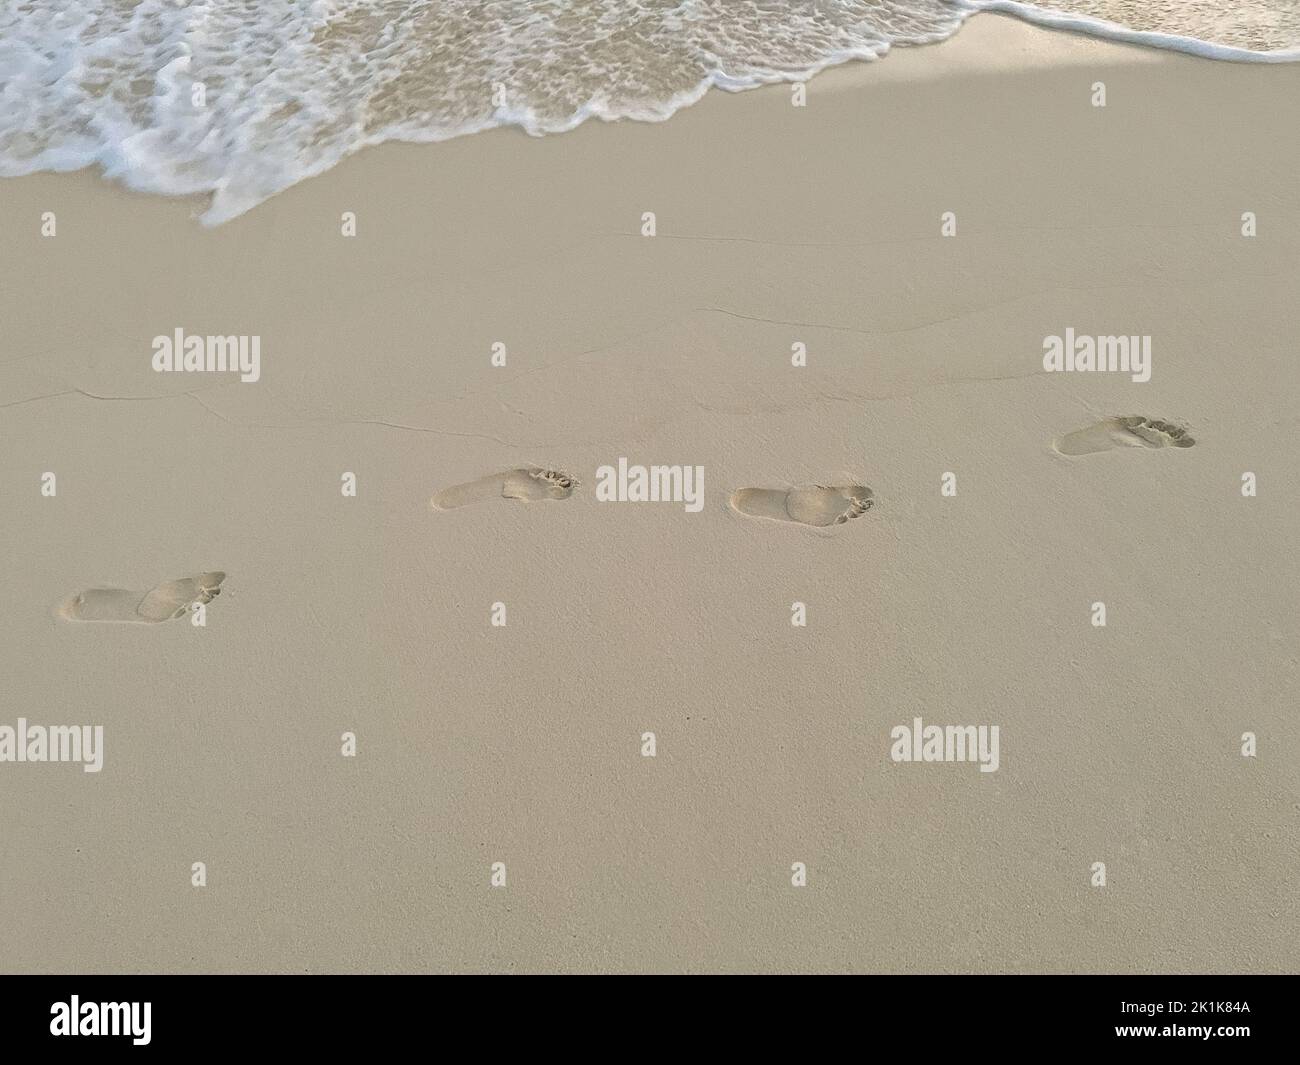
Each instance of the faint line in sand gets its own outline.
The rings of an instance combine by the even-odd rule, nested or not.
[[[775,319],[746,314],[715,306],[692,308],[706,313],[715,313],[739,319],[758,322],[767,324],[845,332],[869,336],[886,336],[904,334],[951,323],[1004,306],[1021,302],[1035,297],[1042,293],[1028,293],[1006,300],[1000,301],[954,315],[897,329],[875,330],[859,327],[810,322]]]
[[[277,424],[237,421],[225,415],[191,393],[185,393],[217,418],[237,428],[257,428],[294,431],[321,425],[368,425],[388,428],[396,430],[446,436],[489,440],[506,447],[519,449],[525,446],[488,434],[439,429],[432,427],[411,425],[382,419],[352,419],[325,417],[305,417],[295,424]]]
[[[142,402],[180,398],[187,396],[193,396],[194,392],[169,393],[156,395],[136,396],[123,396],[98,394],[76,387],[40,395],[0,405],[1,409],[72,395],[79,395],[93,400],[107,402]],[[195,391],[206,391],[222,385],[213,385]]]

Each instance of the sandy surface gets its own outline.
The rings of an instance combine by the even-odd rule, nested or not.
[[[1293,971],[1298,954],[1297,491],[1300,301],[1300,66],[1258,68],[1148,52],[979,15],[949,42],[822,74],[796,109],[787,86],[710,97],[663,125],[595,124],[543,140],[504,130],[439,145],[374,148],[215,231],[191,221],[197,204],[135,196],[84,172],[0,184],[0,471],[5,723],[102,724],[105,767],[0,764],[0,969],[52,971],[628,970]],[[203,626],[72,621],[68,597],[224,572]],[[152,372],[151,338],[174,331],[261,336],[260,381]],[[1152,336],[1153,378],[1042,372],[1043,337],[1065,331]],[[815,485],[870,487],[873,505],[853,521],[821,527],[737,513],[731,492]],[[1000,766],[893,763],[889,730],[918,716],[928,723],[1000,726]],[[705,506],[597,502],[595,472],[619,461],[704,466]],[[580,480],[566,499],[484,499],[431,511],[430,497],[492,474],[537,465]],[[1067,457],[1052,442],[1122,414],[1167,419],[1196,439],[1192,448],[1121,446]],[[39,236],[41,211],[57,213],[57,238]],[[940,237],[941,212],[957,212],[957,237]],[[1242,211],[1258,213],[1258,237],[1240,235]],[[341,212],[357,212],[358,236],[340,236]],[[1108,107],[1090,106],[1092,82],[1106,82]],[[148,608],[167,615],[176,585]]]

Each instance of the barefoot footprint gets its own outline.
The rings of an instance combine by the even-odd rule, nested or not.
[[[1195,441],[1183,427],[1169,422],[1144,416],[1132,415],[1107,419],[1094,425],[1059,437],[1052,446],[1062,455],[1073,456],[1091,454],[1123,447],[1139,447],[1153,449],[1168,447],[1185,448],[1193,446]]]
[[[185,615],[197,604],[206,604],[218,595],[226,574],[217,570],[175,580],[164,581],[147,591],[106,588],[89,589],[74,596],[59,607],[57,614],[67,620],[89,622],[154,623],[177,619]]]
[[[836,486],[818,486],[787,489],[743,488],[732,493],[728,503],[734,511],[743,515],[820,527],[842,524],[863,514],[873,506],[874,494],[870,488],[862,485]]]
[[[431,509],[448,510],[475,503],[499,499],[526,501],[569,498],[580,482],[566,473],[535,467],[526,467],[507,471],[450,487],[435,494],[429,501]]]

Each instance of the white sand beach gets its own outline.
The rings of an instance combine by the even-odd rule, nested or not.
[[[789,84],[707,96],[664,123],[597,122],[544,138],[502,128],[436,144],[380,144],[216,227],[198,223],[206,200],[141,195],[88,170],[0,181],[0,483],[5,711],[0,722],[103,726],[103,767],[0,763],[2,972],[1276,972],[1294,970],[1300,945],[1296,509],[1300,447],[1300,65],[1227,63],[1078,36],[981,13],[948,40],[819,73],[796,108]],[[914,723],[999,727],[999,766],[894,761],[890,731]],[[619,462],[703,467],[703,506],[599,501],[598,469]],[[1044,371],[1044,339],[1066,333],[1150,337],[1150,375]],[[260,337],[260,374],[153,371],[154,337],[185,334]]]

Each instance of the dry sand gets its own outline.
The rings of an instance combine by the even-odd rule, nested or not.
[[[439,145],[376,147],[213,231],[192,221],[197,204],[131,195],[86,172],[2,184],[0,435],[4,716],[105,727],[104,768],[0,764],[0,969],[7,971],[876,971],[1281,971],[1297,964],[1297,488],[1300,304],[1300,68],[1224,64],[1084,39],[979,15],[949,42],[822,74],[796,109],[788,86],[714,95],[662,125],[593,123],[543,140],[504,130]],[[151,371],[151,338],[174,331],[261,336],[258,383]],[[1042,339],[1065,330],[1152,336],[1153,378],[1042,372]],[[999,725],[1001,766],[893,763],[889,730],[919,715],[926,723]],[[703,465],[706,505],[598,503],[594,472],[619,460]],[[728,506],[736,490],[869,487],[871,507],[840,525],[772,520]],[[165,616],[185,587],[204,597],[207,623],[80,624],[66,614],[71,595],[134,588]],[[1194,447],[1141,447],[1113,422],[1104,451],[1053,442],[1126,414],[1166,420],[1194,437]],[[534,466],[582,483],[535,492]],[[479,480],[515,470],[515,496],[503,498]],[[57,212],[57,238],[39,236],[41,212]],[[793,509],[822,515],[825,499],[805,494]],[[339,236],[343,211],[357,212],[358,236]],[[957,237],[940,237],[941,212],[957,213]],[[1241,236],[1242,212],[1258,213],[1258,237]],[[1092,82],[1106,82],[1108,107],[1090,106]],[[489,886],[491,863],[506,863],[507,887]],[[808,887],[791,886],[791,863],[807,863]],[[197,577],[225,573],[218,598]]]

